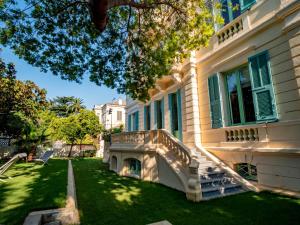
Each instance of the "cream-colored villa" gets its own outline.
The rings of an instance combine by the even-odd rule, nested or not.
[[[276,189],[300,192],[300,0],[223,0],[223,15],[226,24],[215,33],[209,46],[191,54],[191,58],[181,65],[176,65],[170,74],[157,81],[156,88],[149,91],[152,100],[145,104],[128,98],[126,109],[126,132],[113,136],[109,154],[110,169],[122,175],[160,183],[186,193],[187,198],[193,201],[199,201],[243,192],[247,190]],[[240,7],[238,11],[232,11],[231,3],[238,3]]]

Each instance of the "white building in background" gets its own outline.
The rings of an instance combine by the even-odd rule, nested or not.
[[[120,127],[121,125],[125,126],[125,113],[126,101],[122,100],[123,99],[119,99],[114,101],[113,102],[100,105],[95,105],[93,109],[96,114],[99,118],[99,121],[103,126],[106,130],[113,128]]]
[[[104,129],[108,130],[113,128],[117,128],[121,126],[122,124],[125,129],[125,121],[126,115],[125,117],[126,109],[126,101],[121,99],[119,99],[108,103],[94,106],[93,110],[95,113],[99,118],[99,122],[103,125]],[[97,151],[96,156],[99,157],[103,157],[104,161],[109,159],[105,159],[106,156],[104,154],[105,141],[100,136],[99,144],[99,148]]]

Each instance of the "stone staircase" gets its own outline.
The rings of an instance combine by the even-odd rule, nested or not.
[[[127,147],[130,152],[133,149],[140,149],[140,151],[151,148],[155,150],[157,154],[164,159],[171,168],[183,185],[183,191],[186,193],[187,199],[195,202],[228,196],[238,194],[250,190],[257,191],[255,187],[249,182],[243,178],[220,160],[204,149],[196,146],[194,149],[189,148],[177,139],[166,130],[153,130],[149,131],[130,132],[112,135],[112,149],[122,149],[122,153],[124,155]]]
[[[240,183],[225,171],[217,166],[217,165],[206,157],[201,155],[202,154],[193,150],[194,154],[196,157],[199,164],[198,173],[200,177],[200,181],[202,196],[202,200],[210,200],[216,198],[242,193],[248,190],[243,187]]]

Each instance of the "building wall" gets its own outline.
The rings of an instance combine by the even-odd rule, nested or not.
[[[265,142],[266,146],[272,141],[272,147],[275,147],[274,142],[278,142],[280,146],[282,141],[287,141],[294,142],[294,147],[300,147],[300,143],[295,132],[300,131],[300,126],[295,127],[295,123],[300,125],[300,94],[299,90],[300,86],[299,74],[300,56],[299,46],[300,42],[300,28],[298,26],[287,32],[283,32],[287,21],[274,19],[273,23],[264,27],[258,27],[262,24],[271,20],[270,17],[274,18],[274,10],[280,10],[280,1],[261,1],[257,9],[253,11],[249,11],[245,17],[249,20],[252,28],[245,31],[228,42],[210,49],[208,52],[199,52],[197,60],[202,62],[197,65],[200,117],[200,124],[202,136],[202,146],[219,146],[220,142],[225,142],[225,129],[211,129],[210,107],[208,85],[208,77],[214,74],[219,74],[221,86],[225,86],[222,73],[247,63],[249,57],[258,53],[268,50],[270,56],[271,70],[274,89],[279,122],[276,124],[270,124],[271,128],[268,135],[269,140]],[[222,110],[224,123],[228,125],[228,114],[225,102],[225,90],[221,87],[221,94],[223,98]],[[280,134],[290,121],[294,132],[285,133],[284,137]],[[295,14],[300,14],[298,10]],[[258,125],[259,128],[264,125]],[[281,128],[280,122],[283,123]],[[248,32],[252,32],[250,36]],[[255,29],[257,33],[253,32]]]
[[[126,114],[125,105],[119,100],[121,102],[109,103],[101,105],[96,105],[94,108],[94,110],[96,114],[99,118],[99,122],[106,128],[104,129],[110,129],[116,127],[120,127],[120,125],[124,125],[125,127],[125,116]],[[119,121],[117,115],[118,113],[119,110],[122,114],[122,119],[120,120]],[[112,114],[109,114],[109,110],[111,109],[112,110]]]
[[[246,12],[241,16],[244,22],[244,30],[221,44],[213,37],[210,47],[197,52],[197,66],[201,136],[200,144],[232,167],[238,163],[250,163],[257,166],[259,184],[293,190],[300,191],[300,142],[299,138],[300,130],[300,33],[300,6],[298,1],[261,0],[257,2],[250,11]],[[235,126],[228,126],[229,114],[226,105],[226,95],[224,85],[224,72],[248,63],[248,57],[267,50],[269,54],[272,79],[278,116],[278,121],[272,123]],[[210,104],[208,86],[208,77],[214,74],[219,74],[222,112],[224,127],[217,129],[212,129],[210,111]],[[244,141],[228,142],[226,132],[250,129],[258,129],[259,141]],[[293,6],[285,9],[286,4],[294,2]],[[248,161],[251,154],[251,162]]]
[[[184,187],[182,183],[178,177],[163,158],[158,154],[154,152],[148,153],[150,152],[143,152],[131,151],[133,152],[127,151],[127,152],[116,150],[110,151],[110,169],[123,176],[131,176],[127,171],[125,160],[128,159],[138,159],[141,163],[141,175],[140,179],[153,182],[157,182],[173,188],[177,190],[184,191]],[[114,156],[117,160],[117,165],[114,169],[114,163],[111,162]]]
[[[168,94],[174,92],[180,87],[182,91],[182,121],[183,143],[190,147],[201,146],[210,151],[233,168],[236,163],[251,163],[257,167],[259,184],[293,190],[300,191],[300,180],[299,176],[300,166],[300,47],[300,2],[295,0],[258,0],[251,9],[245,12],[231,23],[222,28],[211,40],[210,45],[193,54],[191,58],[181,66],[180,73],[183,79],[179,82],[175,82],[166,89],[158,88],[147,104],[151,104],[151,129],[154,129],[154,101],[164,97],[165,109],[165,128],[170,130],[170,114],[168,108]],[[229,126],[229,113],[227,109],[224,79],[224,73],[239,66],[248,64],[248,58],[264,51],[268,51],[270,58],[271,73],[278,116],[278,122],[236,126]],[[221,95],[222,116],[224,127],[212,130],[210,111],[210,104],[208,86],[208,78],[214,74],[219,74],[219,87]],[[231,131],[250,130],[257,130],[258,138],[254,141],[228,141],[226,133]],[[139,109],[139,130],[144,130],[144,104],[140,102],[131,100],[126,109],[127,115]],[[220,43],[217,35],[231,27],[235,23],[242,23],[243,29],[232,37]]]

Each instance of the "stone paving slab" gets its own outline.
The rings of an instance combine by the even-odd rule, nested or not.
[[[169,221],[165,220],[163,221],[162,221],[154,223],[148,224],[149,225],[172,225]]]

